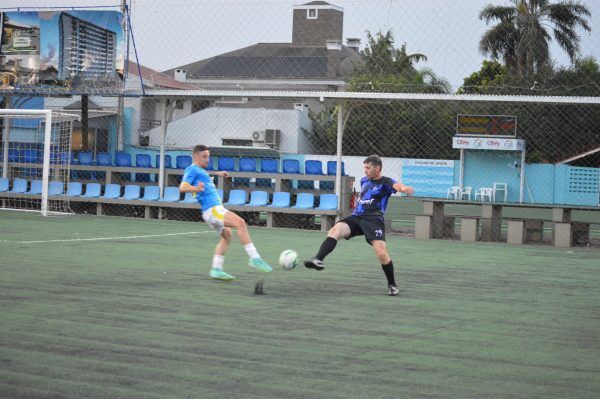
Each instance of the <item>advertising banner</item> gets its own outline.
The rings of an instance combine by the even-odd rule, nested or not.
[[[71,10],[67,11],[25,11],[1,13],[0,82],[0,89],[9,89],[33,87],[58,87],[82,91],[86,89],[118,88],[122,86],[124,55],[123,14],[116,11],[84,11]]]

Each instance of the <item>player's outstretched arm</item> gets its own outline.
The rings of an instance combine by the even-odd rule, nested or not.
[[[396,191],[403,193],[409,196],[412,196],[414,193],[414,189],[412,186],[408,186],[403,184],[399,182],[398,182],[394,184],[393,187]]]
[[[193,186],[188,183],[184,181],[180,184],[179,189],[180,193],[195,192],[200,192],[204,190],[204,183],[200,182],[199,182],[197,186]]]

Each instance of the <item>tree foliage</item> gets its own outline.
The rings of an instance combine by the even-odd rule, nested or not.
[[[554,3],[548,0],[511,0],[512,5],[508,6],[487,5],[480,13],[480,18],[488,24],[493,21],[497,23],[483,35],[480,41],[480,50],[485,55],[489,55],[495,59],[502,59],[510,72],[522,77],[537,73],[551,62],[549,43],[553,38],[567,54],[572,62],[579,56],[579,44],[580,38],[577,32],[579,28],[589,32],[591,29],[588,23],[591,13],[585,6],[576,1],[568,0],[561,0]]]

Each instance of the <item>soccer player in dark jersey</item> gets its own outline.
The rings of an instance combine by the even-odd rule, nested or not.
[[[304,262],[305,266],[319,271],[324,269],[323,259],[333,251],[340,238],[349,239],[356,236],[364,235],[367,242],[372,246],[386,276],[388,284],[388,295],[395,296],[399,292],[395,281],[393,263],[387,251],[385,239],[384,213],[390,196],[394,193],[400,192],[410,196],[414,193],[413,187],[407,186],[388,177],[382,176],[382,161],[378,155],[371,155],[363,161],[365,176],[361,180],[361,190],[356,207],[351,215],[335,224],[329,231],[318,252],[312,259]]]

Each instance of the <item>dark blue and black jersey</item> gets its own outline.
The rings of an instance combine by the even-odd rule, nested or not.
[[[392,194],[397,192],[392,186],[397,182],[393,179],[388,177],[382,177],[377,180],[369,180],[366,176],[361,179],[361,190],[360,195],[357,201],[357,205],[353,212],[353,215],[361,216],[362,215],[383,215],[387,206],[388,200]]]

